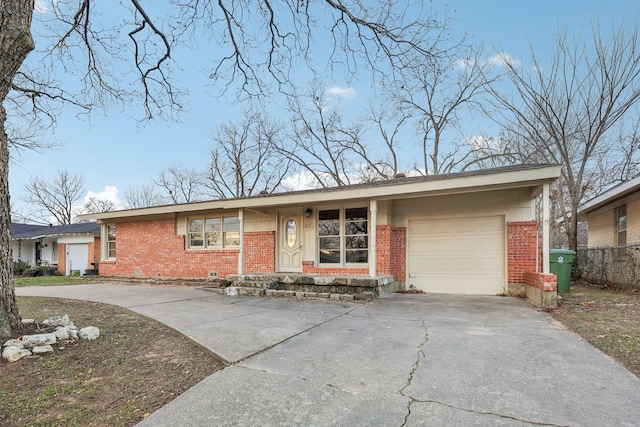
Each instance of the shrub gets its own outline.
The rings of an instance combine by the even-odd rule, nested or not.
[[[21,260],[19,260],[14,262],[14,268],[13,270],[14,276],[21,276],[30,273],[31,267],[29,263],[25,261]]]

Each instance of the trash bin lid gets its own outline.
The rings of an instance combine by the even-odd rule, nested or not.
[[[576,251],[568,249],[550,249],[550,254],[563,255],[575,255],[576,253]]]

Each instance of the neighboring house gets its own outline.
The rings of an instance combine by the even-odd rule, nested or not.
[[[555,276],[541,274],[539,266],[544,257],[544,272],[548,272],[548,243],[542,244],[544,254],[538,252],[538,226],[535,220],[535,199],[541,195],[547,198],[544,223],[548,224],[548,187],[559,176],[560,167],[544,165],[521,165],[494,169],[433,176],[405,177],[384,181],[330,188],[128,210],[83,215],[82,219],[96,219],[102,227],[101,275],[123,276],[200,278],[287,273],[308,277],[389,278],[404,288],[414,288],[428,292],[482,294],[522,293],[528,280],[536,287],[555,286]],[[545,230],[542,242],[548,242],[548,225]]]
[[[640,249],[640,175],[612,188],[583,204],[578,211],[578,221],[587,221],[587,248],[578,248],[576,273],[583,279],[591,282],[624,288],[640,289]]]
[[[27,262],[30,266],[48,266],[57,269],[61,274],[70,275],[72,271],[79,271],[82,276],[88,270],[96,268],[100,257],[100,238],[101,226],[96,223],[85,223],[66,225],[47,226],[11,223],[11,233],[13,257],[15,261],[19,260]]]
[[[615,186],[580,206],[578,213],[578,221],[588,221],[588,235],[587,244],[588,248],[601,247],[623,246],[640,243],[640,176]]]

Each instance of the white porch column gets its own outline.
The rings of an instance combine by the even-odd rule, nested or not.
[[[549,254],[550,246],[550,234],[549,230],[550,226],[549,218],[550,214],[549,191],[549,184],[545,183],[543,186],[543,213],[542,236],[542,255],[543,273],[547,274],[550,273]]]
[[[244,227],[243,208],[238,211],[239,222],[240,244],[238,258],[238,274],[243,276],[244,272]]]
[[[373,278],[377,273],[376,252],[377,253],[376,247],[377,247],[376,241],[377,219],[377,200],[370,200],[370,208],[371,215],[370,222],[369,261],[369,276]]]

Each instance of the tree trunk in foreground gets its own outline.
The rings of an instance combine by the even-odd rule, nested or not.
[[[3,105],[14,78],[20,67],[30,51],[34,49],[34,43],[30,31],[34,4],[34,0],[14,0],[0,2],[0,336],[7,336],[16,328],[20,327],[21,321],[15,297],[10,229],[9,166],[9,158],[8,137],[5,130],[6,112]]]

